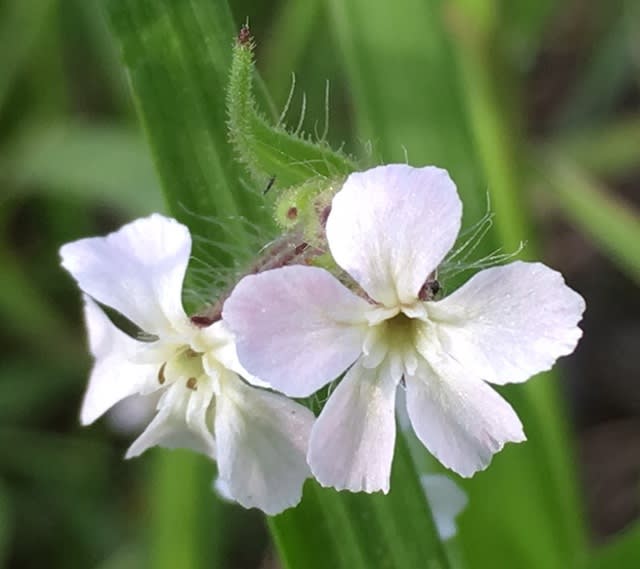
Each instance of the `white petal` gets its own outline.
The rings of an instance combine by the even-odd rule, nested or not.
[[[132,436],[140,434],[153,418],[161,393],[157,392],[151,395],[133,395],[122,400],[112,407],[106,415],[107,422],[111,430],[122,435]]]
[[[229,490],[229,486],[226,481],[218,476],[214,481],[213,486],[214,490],[223,501],[234,502],[234,500]]]
[[[301,499],[303,483],[311,474],[305,459],[309,434],[314,417],[309,410],[283,396],[246,385],[234,374],[229,373],[221,383],[221,394],[216,403],[215,430],[218,453],[217,459],[220,479],[231,497],[246,508],[257,507],[271,516],[297,504]]]
[[[389,307],[413,303],[428,276],[438,265],[455,242],[460,227],[462,206],[454,184],[446,171],[435,167],[414,168],[404,164],[393,164],[350,175],[341,189],[334,198],[326,229],[331,252],[336,262],[352,276],[373,299]]]
[[[455,522],[456,516],[462,512],[467,505],[468,499],[464,492],[450,477],[440,474],[429,474],[421,476],[421,480],[439,535],[442,540],[446,540],[454,537],[457,532]]]
[[[586,305],[581,296],[565,285],[561,274],[539,263],[515,262],[509,265],[482,270],[448,298],[427,305],[431,319],[437,321],[437,333],[443,349],[477,376],[489,382],[500,384],[524,381],[534,374],[551,368],[556,359],[573,351],[582,333],[578,325]]]
[[[209,411],[210,396],[207,401],[208,393],[199,393],[188,388],[183,381],[178,381],[168,387],[158,405],[158,413],[146,429],[131,446],[126,454],[126,458],[130,458],[140,455],[149,448],[156,446],[167,448],[185,448],[200,452],[214,459],[216,455],[215,442],[212,433],[212,423]]]
[[[207,327],[202,329],[196,340],[192,344],[193,348],[204,353],[203,362],[206,371],[211,374],[221,366],[234,372],[253,385],[260,387],[270,387],[268,383],[250,374],[240,363],[237,354],[235,339],[224,320],[220,320]]]
[[[82,239],[65,245],[60,249],[63,267],[69,271],[83,291],[98,301],[115,309],[148,333],[162,335],[173,329],[176,323],[182,323],[186,320],[181,301],[182,285],[191,249],[191,239],[188,229],[174,220],[155,214],[149,217],[137,220],[106,236]]]
[[[495,453],[499,452],[507,442],[520,442],[525,440],[520,421],[511,406],[495,391],[481,380],[465,376],[455,363],[439,364],[438,375],[423,362],[416,376],[406,378],[407,410],[416,435],[432,454],[445,466],[465,477],[470,477],[477,471],[487,467]]]
[[[129,396],[138,393],[146,393],[160,387],[157,378],[160,362],[156,365],[133,363],[131,360],[140,348],[147,348],[117,329],[100,308],[90,298],[85,297],[84,315],[89,338],[90,350],[95,359],[81,408],[80,419],[83,426],[92,423],[114,405]]]
[[[370,304],[352,293],[324,269],[302,266],[290,266],[244,277],[224,304],[223,317],[235,335],[239,360],[246,369],[278,390],[294,397],[307,397],[341,374],[360,354],[366,331],[366,312],[370,310]]]
[[[386,366],[381,366],[376,369],[365,369],[358,361],[349,371],[330,397],[315,424],[310,439],[308,459],[313,474],[322,485],[342,490],[373,492],[378,491],[388,492],[396,431],[394,411],[397,381],[392,378]]]

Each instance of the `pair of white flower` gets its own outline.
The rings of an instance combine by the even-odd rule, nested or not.
[[[216,458],[222,480],[235,500],[273,514],[297,502],[309,470],[322,485],[355,491],[388,491],[396,430],[395,411],[397,386],[406,385],[407,412],[418,438],[444,465],[467,477],[486,466],[505,443],[525,440],[521,424],[512,408],[487,383],[521,382],[536,373],[550,368],[558,357],[572,352],[582,332],[577,326],[585,306],[581,297],[566,286],[560,274],[540,264],[519,262],[484,270],[447,298],[433,301],[424,286],[454,243],[460,227],[462,208],[455,186],[444,169],[389,165],[350,175],[333,200],[325,231],[332,256],[345,273],[339,280],[323,268],[288,266],[243,278],[224,305],[222,320],[204,329],[193,324],[185,314],[179,299],[190,250],[190,237],[185,227],[159,216],[137,221],[107,237],[82,240],[62,247],[63,263],[90,297],[121,312],[152,337],[150,342],[135,341],[116,329],[91,299],[86,300],[87,323],[95,362],[81,417],[88,424],[126,395],[164,389],[157,416],[128,452],[133,457],[154,444],[193,447]],[[263,389],[266,385],[291,397],[307,397],[345,373],[317,419],[297,403]]]

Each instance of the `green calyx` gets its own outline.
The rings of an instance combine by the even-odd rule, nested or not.
[[[281,211],[287,202],[295,205],[300,213],[308,206],[315,203],[314,198],[326,192],[335,193],[334,182],[342,179],[357,169],[355,164],[344,152],[333,150],[324,140],[315,140],[311,137],[289,131],[280,124],[272,124],[258,109],[253,91],[254,61],[254,43],[247,26],[243,26],[235,43],[227,95],[228,133],[236,154],[260,188],[267,188],[270,195],[276,195],[276,221],[283,228],[291,228],[286,212]]]
[[[332,197],[340,188],[343,181],[342,177],[333,181],[322,178],[313,178],[303,184],[282,190],[275,200],[274,211],[274,218],[276,222],[283,230],[288,231],[299,229],[308,244],[322,251],[326,251],[325,225],[330,210]]]

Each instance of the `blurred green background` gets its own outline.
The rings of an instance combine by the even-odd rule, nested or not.
[[[512,251],[522,239],[586,298],[585,335],[575,354],[561,362],[558,378],[574,444],[578,491],[593,547],[604,547],[624,531],[640,533],[633,523],[640,512],[640,62],[640,5],[636,0],[496,1],[469,0],[400,2],[397,19],[388,3],[330,0],[238,1],[231,3],[236,24],[249,19],[256,39],[259,71],[278,111],[285,106],[294,71],[296,87],[288,119],[295,129],[305,93],[304,131],[324,131],[327,79],[330,87],[328,141],[371,163],[408,160],[415,165],[434,163],[449,168],[464,194],[467,224],[482,217],[488,192],[497,216],[497,242]],[[159,566],[154,560],[166,554],[167,567],[279,568],[262,516],[218,501],[209,490],[215,467],[187,453],[154,450],[129,463],[121,458],[139,426],[124,409],[83,430],[78,425],[78,412],[90,362],[85,346],[79,292],[59,267],[57,250],[62,243],[88,235],[103,234],[142,214],[164,210],[159,182],[131,100],[126,73],[101,0],[0,0],[0,315],[2,319],[0,371],[0,567],[121,569]],[[640,567],[640,557],[627,554],[624,561],[602,561],[599,567]],[[165,461],[198,467],[181,469],[166,470]],[[173,529],[187,536],[176,551]],[[467,526],[467,532],[491,532],[490,527]],[[199,487],[195,506],[189,489]],[[640,552],[640,537],[630,550]]]

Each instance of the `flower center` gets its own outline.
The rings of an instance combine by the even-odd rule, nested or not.
[[[412,318],[401,312],[372,326],[363,346],[363,365],[368,368],[374,368],[386,362],[392,368],[394,375],[401,375],[406,374],[413,375],[418,365],[419,357],[416,347],[416,342],[421,329],[424,324],[423,320],[419,318]]]
[[[415,341],[418,325],[421,321],[415,318],[410,318],[402,312],[380,324],[384,327],[384,335],[389,351],[403,353],[410,347],[415,346]]]
[[[204,369],[202,358],[203,354],[194,350],[190,346],[186,345],[178,348],[170,358],[160,366],[158,373],[158,382],[162,385],[171,384],[177,381],[184,381],[187,388],[196,391],[200,382],[210,380]]]

